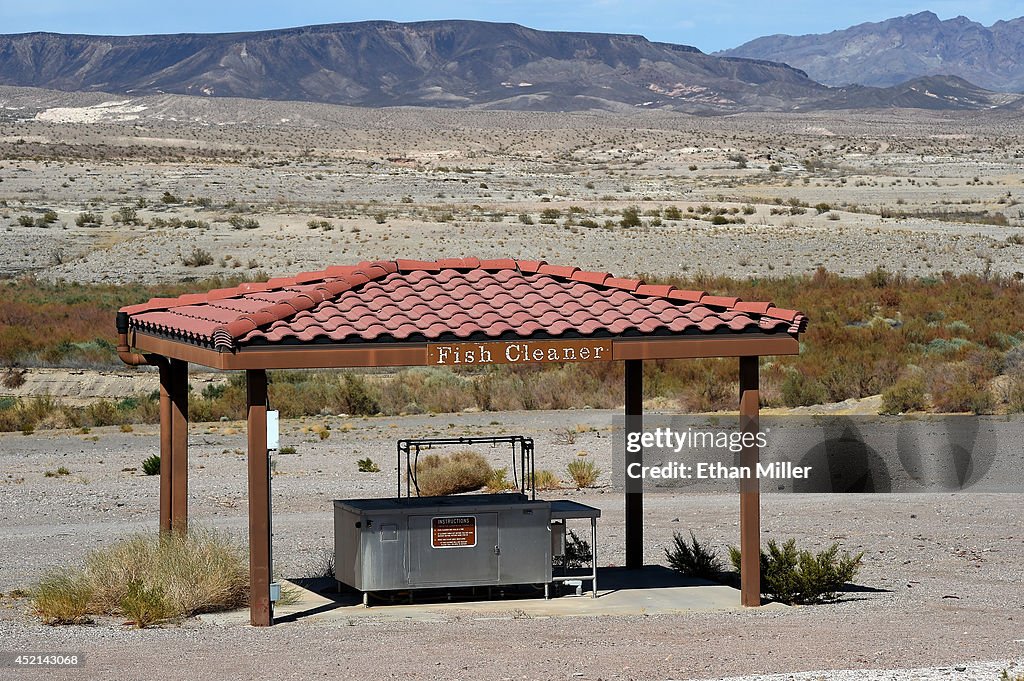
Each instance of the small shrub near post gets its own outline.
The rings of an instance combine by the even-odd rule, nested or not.
[[[838,542],[817,554],[796,548],[795,539],[790,538],[781,547],[773,540],[768,541],[767,550],[760,551],[761,591],[767,598],[788,604],[814,604],[835,600],[837,591],[856,576],[861,566],[863,552],[853,555],[847,552],[840,555]],[[729,547],[730,561],[738,573],[741,565],[741,553],[736,547]]]
[[[161,459],[159,455],[153,455],[143,460],[142,465],[143,472],[148,476],[159,475],[161,471]]]
[[[665,548],[665,554],[671,568],[687,576],[714,581],[718,579],[723,571],[723,564],[719,557],[704,544],[699,543],[691,529],[689,543],[680,532],[674,532],[672,549]]]
[[[573,460],[567,465],[567,470],[571,478],[576,485],[580,489],[593,486],[597,480],[601,472],[594,462],[585,458],[581,457]]]

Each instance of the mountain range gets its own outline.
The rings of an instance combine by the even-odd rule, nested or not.
[[[384,21],[337,24],[244,33],[131,36],[97,36],[38,33],[0,35],[0,84],[82,92],[103,92],[133,96],[162,94],[306,101],[369,107],[418,106],[548,111],[661,109],[706,114],[756,110],[779,111],[903,106],[939,109],[988,109],[1014,101],[957,78],[936,77],[892,87],[828,87],[797,68],[764,59],[705,54],[696,48],[652,41],[636,35],[539,31],[514,24],[448,20],[404,24]]]
[[[827,85],[855,84],[882,87],[890,87],[914,78],[939,75],[960,77],[980,87],[1001,92],[1024,92],[1024,17],[997,22],[988,28],[963,16],[941,21],[935,13],[926,11],[874,23],[866,23],[829,33],[797,36],[775,35],[758,38],[736,48],[716,53],[720,56],[752,58],[782,62],[803,70],[813,79]]]

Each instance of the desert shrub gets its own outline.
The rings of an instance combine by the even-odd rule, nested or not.
[[[530,225],[534,224],[533,218],[529,214],[525,213],[521,213],[518,217],[519,222],[523,224]]]
[[[961,362],[936,366],[930,377],[930,392],[935,410],[944,413],[954,413],[967,412],[977,414],[991,413],[995,405],[995,399],[985,380],[980,380],[967,364]]]
[[[51,572],[42,578],[33,590],[34,608],[37,615],[47,624],[55,625],[88,622],[89,606],[93,596],[93,590],[89,581],[81,571],[68,570]]]
[[[879,413],[891,415],[916,411],[922,411],[926,405],[926,395],[924,379],[916,373],[902,378],[882,393],[882,405]]]
[[[793,371],[788,373],[783,381],[781,390],[783,403],[788,407],[807,406],[823,403],[827,401],[827,394],[825,389],[819,381],[801,372]]]
[[[426,496],[440,496],[475,491],[485,486],[493,473],[492,468],[483,456],[476,451],[466,450],[447,455],[429,454],[420,458],[415,467],[416,486],[420,494]]]
[[[507,467],[492,470],[492,471],[485,484],[486,490],[491,493],[499,493],[514,489],[514,484],[507,479],[508,471]]]
[[[367,472],[371,473],[380,472],[379,466],[369,457],[366,457],[357,461],[357,467],[359,472]]]
[[[788,604],[811,604],[834,600],[839,589],[854,578],[860,569],[863,552],[853,555],[847,552],[840,555],[838,542],[815,555],[812,551],[796,549],[795,539],[790,538],[780,548],[775,540],[769,540],[766,551],[762,549],[760,553],[761,591],[767,598]],[[737,548],[729,547],[730,561],[736,570],[740,572],[741,554]]]
[[[589,542],[580,537],[574,530],[568,530],[565,542],[565,552],[563,558],[563,567],[571,569],[583,567],[591,562],[593,558],[592,550]]]
[[[345,413],[361,415],[370,415],[379,412],[379,405],[369,392],[365,379],[361,376],[345,372],[342,376],[342,385],[343,393],[342,398],[345,408]]]
[[[543,469],[534,472],[534,485],[537,490],[554,490],[561,488],[561,481],[555,473],[549,470]]]
[[[192,267],[198,267],[210,265],[214,264],[214,257],[207,251],[198,247],[195,247],[190,255],[184,256],[182,261],[185,266]]]
[[[1007,410],[1011,413],[1024,413],[1024,376],[1019,375],[1011,376],[1007,391]]]
[[[35,219],[30,215],[20,215],[17,219],[18,224],[23,227],[31,227],[35,225]]]
[[[176,196],[169,191],[165,191],[161,197],[161,202],[165,204],[174,204],[181,203],[181,199]]]
[[[129,225],[142,225],[142,220],[138,216],[136,209],[128,206],[124,206],[119,208],[118,212],[113,217],[114,222]]]
[[[12,389],[19,388],[27,382],[25,370],[19,370],[13,367],[9,367],[2,375],[0,378],[0,384],[7,388]]]
[[[230,226],[235,229],[256,229],[260,227],[260,223],[255,218],[243,218],[237,215],[233,215],[227,220]]]
[[[140,581],[134,580],[128,584],[125,594],[121,601],[121,610],[137,628],[143,628],[170,618],[174,616],[174,611],[167,599],[163,589],[158,586],[147,587]]]
[[[592,487],[595,484],[601,472],[594,462],[585,457],[578,457],[571,460],[567,466],[567,471],[570,477],[578,488]]]
[[[641,213],[639,208],[635,206],[631,206],[623,209],[621,218],[619,224],[623,227],[628,228],[641,226],[642,222],[640,217]]]
[[[212,530],[193,529],[186,533],[176,533],[161,535],[137,535],[120,541],[109,547],[92,551],[86,558],[86,576],[93,590],[90,612],[121,614],[134,593],[138,608],[147,612],[156,607],[155,601],[162,601],[162,619],[184,617],[239,607],[247,603],[249,582],[247,550],[245,546],[225,535]]]
[[[682,220],[682,212],[678,207],[674,206],[669,206],[664,209],[663,214],[665,219],[672,220]]]
[[[91,212],[81,212],[77,217],[75,223],[77,227],[96,226],[102,224],[103,219],[102,215],[95,214]]]
[[[670,567],[684,575],[713,581],[718,579],[723,570],[723,565],[719,557],[705,545],[700,543],[691,529],[689,542],[680,532],[673,532],[673,547],[664,551]]]
[[[1012,675],[1011,677],[1008,671],[1004,669],[999,677],[1000,681],[1024,681],[1024,673]]]
[[[143,460],[141,465],[144,473],[148,476],[158,475],[161,471],[161,457],[158,455],[152,455]]]

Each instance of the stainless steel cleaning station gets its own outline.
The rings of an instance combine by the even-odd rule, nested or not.
[[[568,500],[545,501],[536,499],[532,438],[518,436],[400,440],[398,444],[398,495],[394,498],[339,500],[334,501],[336,580],[363,593],[363,603],[369,605],[369,593],[472,587],[502,587],[516,585],[542,585],[545,597],[549,597],[551,583],[590,581],[594,598],[597,591],[597,521],[601,510]],[[514,493],[420,496],[416,476],[418,458],[422,450],[454,445],[465,445],[511,446]],[[591,574],[555,574],[554,561],[565,563],[566,521],[573,519],[590,519]]]

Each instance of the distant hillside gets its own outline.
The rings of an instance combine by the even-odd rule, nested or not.
[[[845,108],[908,106],[957,109],[986,108],[1004,103],[975,88],[969,97],[942,97],[884,90],[835,90],[812,80],[801,70],[769,61],[706,55],[693,47],[651,42],[641,36],[539,31],[517,25],[466,21],[437,21],[407,24],[379,21],[243,33],[109,37],[40,33],[0,36],[0,84],[78,92],[104,92],[134,96],[168,94],[327,103],[369,107],[410,106],[556,111],[662,109],[704,114],[834,108],[840,101]]]
[[[735,108],[786,109],[792,102],[818,97],[825,89],[797,70],[776,64],[709,56],[692,47],[653,43],[640,36],[536,31],[518,25],[465,21],[437,21],[409,24],[374,22],[328,25],[248,33],[107,37],[42,33],[0,36],[0,84],[38,87],[70,91],[100,91],[129,94],[171,93],[307,101],[366,106],[417,105],[553,110],[577,110],[639,106],[711,111]]]
[[[855,84],[888,87],[919,77],[935,75],[954,75],[987,89],[1003,92],[1024,92],[1024,17],[995,23],[989,28],[962,16],[943,21],[931,12],[922,12],[875,23],[866,23],[829,33],[798,36],[775,35],[759,38],[717,55],[762,59],[782,62],[803,70],[816,81],[830,85]]]

